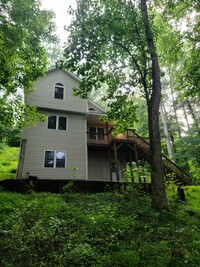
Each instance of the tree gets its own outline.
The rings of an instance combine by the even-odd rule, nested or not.
[[[11,107],[13,102],[19,111],[21,110],[25,111],[24,106],[20,100],[20,94],[18,88],[23,89],[25,93],[28,93],[31,87],[33,82],[43,75],[46,69],[47,59],[45,52],[45,42],[56,42],[56,37],[53,33],[55,26],[52,21],[54,14],[50,11],[40,9],[40,0],[3,0],[0,4],[0,81],[1,107],[0,109],[1,113],[8,117],[1,118],[5,124],[8,119],[10,123],[17,120],[15,111],[12,111]],[[13,120],[9,120],[9,116],[13,116]]]
[[[46,54],[48,58],[48,63],[49,67],[55,67],[58,61],[59,62],[63,60],[63,50],[60,44],[52,44],[48,45],[47,43],[46,50]]]
[[[176,149],[177,147],[175,154],[174,152],[175,159],[179,166],[187,171],[189,171],[192,176],[194,182],[200,183],[200,135],[196,133],[198,132],[194,124],[193,127],[189,129],[188,134],[184,136],[180,139],[175,141]]]
[[[153,203],[156,208],[164,209],[168,208],[165,192],[164,183],[163,167],[162,166],[161,143],[159,127],[159,107],[161,99],[161,89],[160,72],[157,54],[156,52],[156,48],[154,43],[153,36],[148,17],[147,11],[146,0],[141,0],[141,11],[144,24],[145,28],[146,37],[149,51],[151,57],[152,65],[152,91],[151,96],[148,103],[148,117],[149,133],[151,154],[152,158],[151,160],[152,182]]]
[[[199,1],[193,0],[184,1],[180,0],[175,1],[173,0],[161,0],[156,2],[159,12],[156,15],[156,19],[154,19],[154,23],[158,29],[162,27],[162,31],[160,31],[156,41],[161,65],[162,72],[166,74],[164,78],[169,80],[170,90],[168,93],[172,96],[171,103],[173,104],[174,116],[176,122],[179,138],[181,138],[181,133],[185,133],[186,127],[181,127],[180,120],[178,122],[178,116],[180,119],[180,114],[184,112],[185,124],[190,127],[192,119],[198,130],[199,126],[199,122],[196,115],[199,113],[199,86],[200,88],[199,79],[199,62],[200,58],[199,41],[200,28]]]
[[[164,53],[168,55],[165,58],[168,63],[173,63],[173,79],[174,89],[179,92],[179,101],[182,101],[183,105],[187,104],[190,113],[197,128],[199,127],[199,123],[193,111],[193,102],[196,110],[199,112],[199,106],[200,86],[199,79],[200,73],[199,69],[200,53],[199,47],[200,31],[199,1],[195,0],[181,1],[183,0],[171,1],[162,0],[157,2],[160,10],[162,10],[161,14],[164,21],[168,21],[176,35],[179,38],[179,42],[174,43],[173,48],[178,53]],[[175,60],[171,60],[174,54],[178,55]],[[180,43],[182,47],[180,48]],[[169,68],[170,72],[172,70]],[[163,45],[160,46],[164,47]]]
[[[168,122],[166,118],[166,112],[164,104],[162,100],[161,99],[160,108],[160,114],[163,126],[164,133],[166,142],[167,150],[169,157],[173,162],[173,153],[171,144],[171,140],[168,127]]]
[[[126,102],[130,103],[130,99],[134,92],[135,88],[143,89],[143,95],[145,96],[148,108],[148,117],[151,157],[152,185],[153,187],[152,194],[153,204],[156,209],[168,209],[164,183],[159,126],[159,107],[161,95],[160,73],[157,55],[152,32],[147,11],[146,0],[141,0],[139,5],[134,1],[127,1],[123,0],[113,1],[109,0],[105,1],[77,0],[77,11],[69,10],[75,17],[69,28],[70,34],[65,51],[66,60],[64,66],[81,75],[82,79],[79,89],[74,91],[83,97],[87,97],[87,93],[93,88],[100,89],[102,83],[106,83],[108,87],[105,99],[109,99],[116,104],[126,106]]]

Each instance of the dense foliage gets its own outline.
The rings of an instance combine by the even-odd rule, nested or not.
[[[108,105],[111,111],[109,114],[115,121],[119,121],[120,129],[126,130],[127,126],[132,126],[136,118],[135,113],[137,107],[134,104],[132,96],[139,87],[145,97],[148,109],[148,123],[150,150],[151,152],[150,163],[152,175],[152,202],[156,209],[168,209],[164,183],[159,125],[159,107],[161,96],[161,88],[160,71],[152,26],[152,20],[149,14],[149,7],[146,0],[136,1],[127,1],[123,0],[113,1],[95,1],[77,0],[77,6],[76,10],[71,9],[70,12],[73,16],[73,20],[69,28],[70,35],[66,44],[64,56],[65,56],[64,66],[76,72],[82,79],[78,88],[74,89],[76,93],[86,98],[88,94],[93,88],[101,90],[101,85],[106,84],[108,88],[103,99],[109,101]]]
[[[14,179],[16,176],[16,172],[18,163],[19,153],[19,147],[10,147],[3,143],[0,143],[0,180],[7,179]]]
[[[0,196],[0,209],[1,219],[0,229],[1,239],[0,243],[1,249],[0,255],[2,267],[13,266],[62,266],[77,267],[84,266],[109,267],[113,266],[120,267],[139,267],[143,266],[152,267],[156,266],[163,267],[171,266],[176,267],[198,267],[200,259],[200,243],[199,226],[200,210],[198,209],[200,192],[198,188],[188,189],[186,193],[187,204],[181,205],[173,200],[174,195],[170,194],[169,198],[174,211],[168,212],[159,212],[152,209],[149,196],[132,188],[120,192],[92,194],[84,194],[64,193],[60,195],[45,193],[25,195],[2,192]]]
[[[16,121],[22,119],[25,113],[30,114],[28,109],[24,108],[22,94],[19,88],[24,90],[25,93],[29,92],[33,82],[43,75],[46,69],[47,63],[47,59],[45,47],[45,42],[49,43],[57,41],[53,33],[55,26],[52,20],[54,16],[53,12],[41,9],[41,4],[39,0],[4,0],[0,2],[0,86],[0,123],[4,125],[11,125],[16,124]]]
[[[131,1],[98,1],[87,1],[77,0],[77,10],[70,9],[70,14],[74,16],[72,22],[68,29],[70,34],[64,52],[65,59],[64,66],[77,73],[82,79],[79,89],[74,91],[85,98],[92,89],[102,91],[102,85],[106,83],[106,90],[104,90],[103,99],[108,100],[108,105],[111,109],[115,120],[119,120],[119,105],[127,114],[130,109],[130,102],[133,108],[126,117],[130,127],[135,120],[134,104],[132,97],[136,90],[143,88],[143,95],[145,95],[147,101],[149,101],[152,93],[150,55],[145,37],[145,29],[140,9],[139,4],[135,4]]]

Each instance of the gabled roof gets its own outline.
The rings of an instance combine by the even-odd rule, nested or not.
[[[93,101],[94,100],[88,99],[88,109],[89,113],[96,114],[94,113],[101,114],[106,114],[105,108],[104,110],[99,104],[98,104]]]
[[[76,76],[76,75],[71,72],[67,70],[62,69],[54,67],[50,67],[50,69],[49,67],[47,73],[50,72],[57,71],[55,70],[60,70],[64,72],[70,76],[74,79],[79,82],[81,82],[81,79]]]
[[[96,103],[91,99],[89,99],[87,100],[88,104],[88,112],[92,114],[106,114],[106,113],[105,109],[100,106],[100,105]],[[62,71],[74,79],[79,82],[81,82],[81,79],[78,77],[73,73],[67,70],[62,69],[54,67],[50,67],[47,72],[47,73],[52,72],[57,70],[61,70]]]

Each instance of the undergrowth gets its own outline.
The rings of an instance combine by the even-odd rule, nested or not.
[[[0,211],[1,217],[0,232],[1,236],[0,247],[1,266],[59,266],[78,267],[82,266],[109,267],[152,267],[156,266],[163,267],[189,267],[198,267],[200,260],[200,242],[199,223],[200,215],[199,211],[188,212],[191,207],[189,203],[183,205],[177,202],[171,193],[169,201],[172,208],[171,212],[161,211],[155,211],[151,206],[150,196],[130,187],[125,190],[93,194],[81,194],[66,192],[62,194],[36,193],[25,195],[4,192],[0,193]],[[190,190],[185,194],[188,198]]]
[[[2,143],[0,145],[0,180],[7,179],[13,179],[16,177],[16,173],[18,161],[19,153],[19,148],[17,147],[10,147]]]

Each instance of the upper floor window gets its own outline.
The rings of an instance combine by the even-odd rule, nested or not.
[[[44,160],[44,167],[55,168],[65,168],[66,166],[66,153],[65,151],[49,150],[47,151],[45,151]]]
[[[96,127],[89,127],[89,139],[100,140],[104,140],[104,128]]]
[[[61,83],[56,83],[55,86],[54,94],[54,98],[59,99],[64,99],[64,85]]]
[[[53,115],[48,115],[48,121],[47,128],[50,129],[63,130],[67,130],[67,117],[63,116]]]

